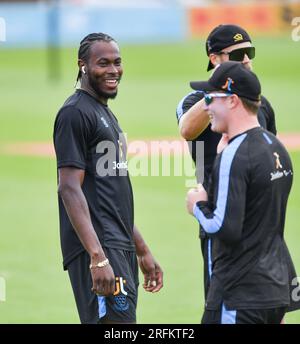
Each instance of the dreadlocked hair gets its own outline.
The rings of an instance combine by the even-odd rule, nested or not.
[[[112,37],[106,34],[102,33],[91,33],[85,37],[81,40],[80,45],[78,52],[78,59],[82,59],[84,61],[88,61],[89,56],[90,48],[94,43],[94,42],[99,41],[109,42],[113,41],[116,42]],[[79,70],[75,85],[75,87],[82,74],[81,70]]]

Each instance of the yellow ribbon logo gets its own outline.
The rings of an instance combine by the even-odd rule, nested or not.
[[[276,159],[275,163],[276,165],[276,169],[282,168],[282,166],[279,158],[279,154],[276,152],[274,152],[273,155],[274,155]]]
[[[242,34],[238,33],[237,34],[233,36],[234,42],[240,41],[244,39],[243,38]]]

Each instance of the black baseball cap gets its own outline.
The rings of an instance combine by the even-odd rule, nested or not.
[[[229,46],[245,42],[251,42],[250,36],[248,34],[244,29],[236,25],[220,25],[213,29],[207,38],[206,43],[206,52],[208,57],[212,53],[216,53],[221,51],[225,48],[229,47]],[[208,65],[207,70],[208,71],[214,68],[213,64],[209,61]]]
[[[241,62],[229,61],[221,64],[217,66],[211,78],[207,81],[200,81],[190,82],[190,86],[195,90],[200,90],[204,92],[222,91],[230,93],[255,101],[259,101],[261,92],[261,86],[256,74],[255,74],[244,66]]]

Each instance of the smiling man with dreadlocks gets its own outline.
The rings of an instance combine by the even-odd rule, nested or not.
[[[81,323],[136,323],[136,309],[138,289],[138,263],[144,275],[144,289],[149,292],[158,292],[163,286],[163,274],[159,265],[153,257],[148,247],[134,224],[133,194],[126,163],[126,142],[116,118],[107,105],[108,100],[116,97],[119,83],[123,72],[119,48],[114,38],[102,33],[92,33],[81,41],[78,56],[78,64],[79,70],[76,85],[79,80],[81,85],[72,96],[67,99],[57,115],[54,127],[54,142],[57,160],[60,227],[61,243],[64,268],[68,271],[74,294]]]

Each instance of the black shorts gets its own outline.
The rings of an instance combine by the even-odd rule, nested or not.
[[[88,324],[94,324],[106,321],[125,323],[132,323],[136,322],[136,311],[138,292],[138,266],[136,252],[127,251],[116,249],[105,248],[105,252],[113,270],[116,278],[116,289],[114,295],[106,297],[98,296],[91,291],[92,285],[92,280],[89,267],[90,263],[90,258],[87,252],[83,252],[72,261],[67,267],[80,319],[81,323]]]
[[[279,324],[283,318],[286,311],[287,307],[281,307],[270,309],[253,309],[227,310],[224,303],[220,309],[215,311],[206,309],[203,315],[201,323],[204,324]]]

